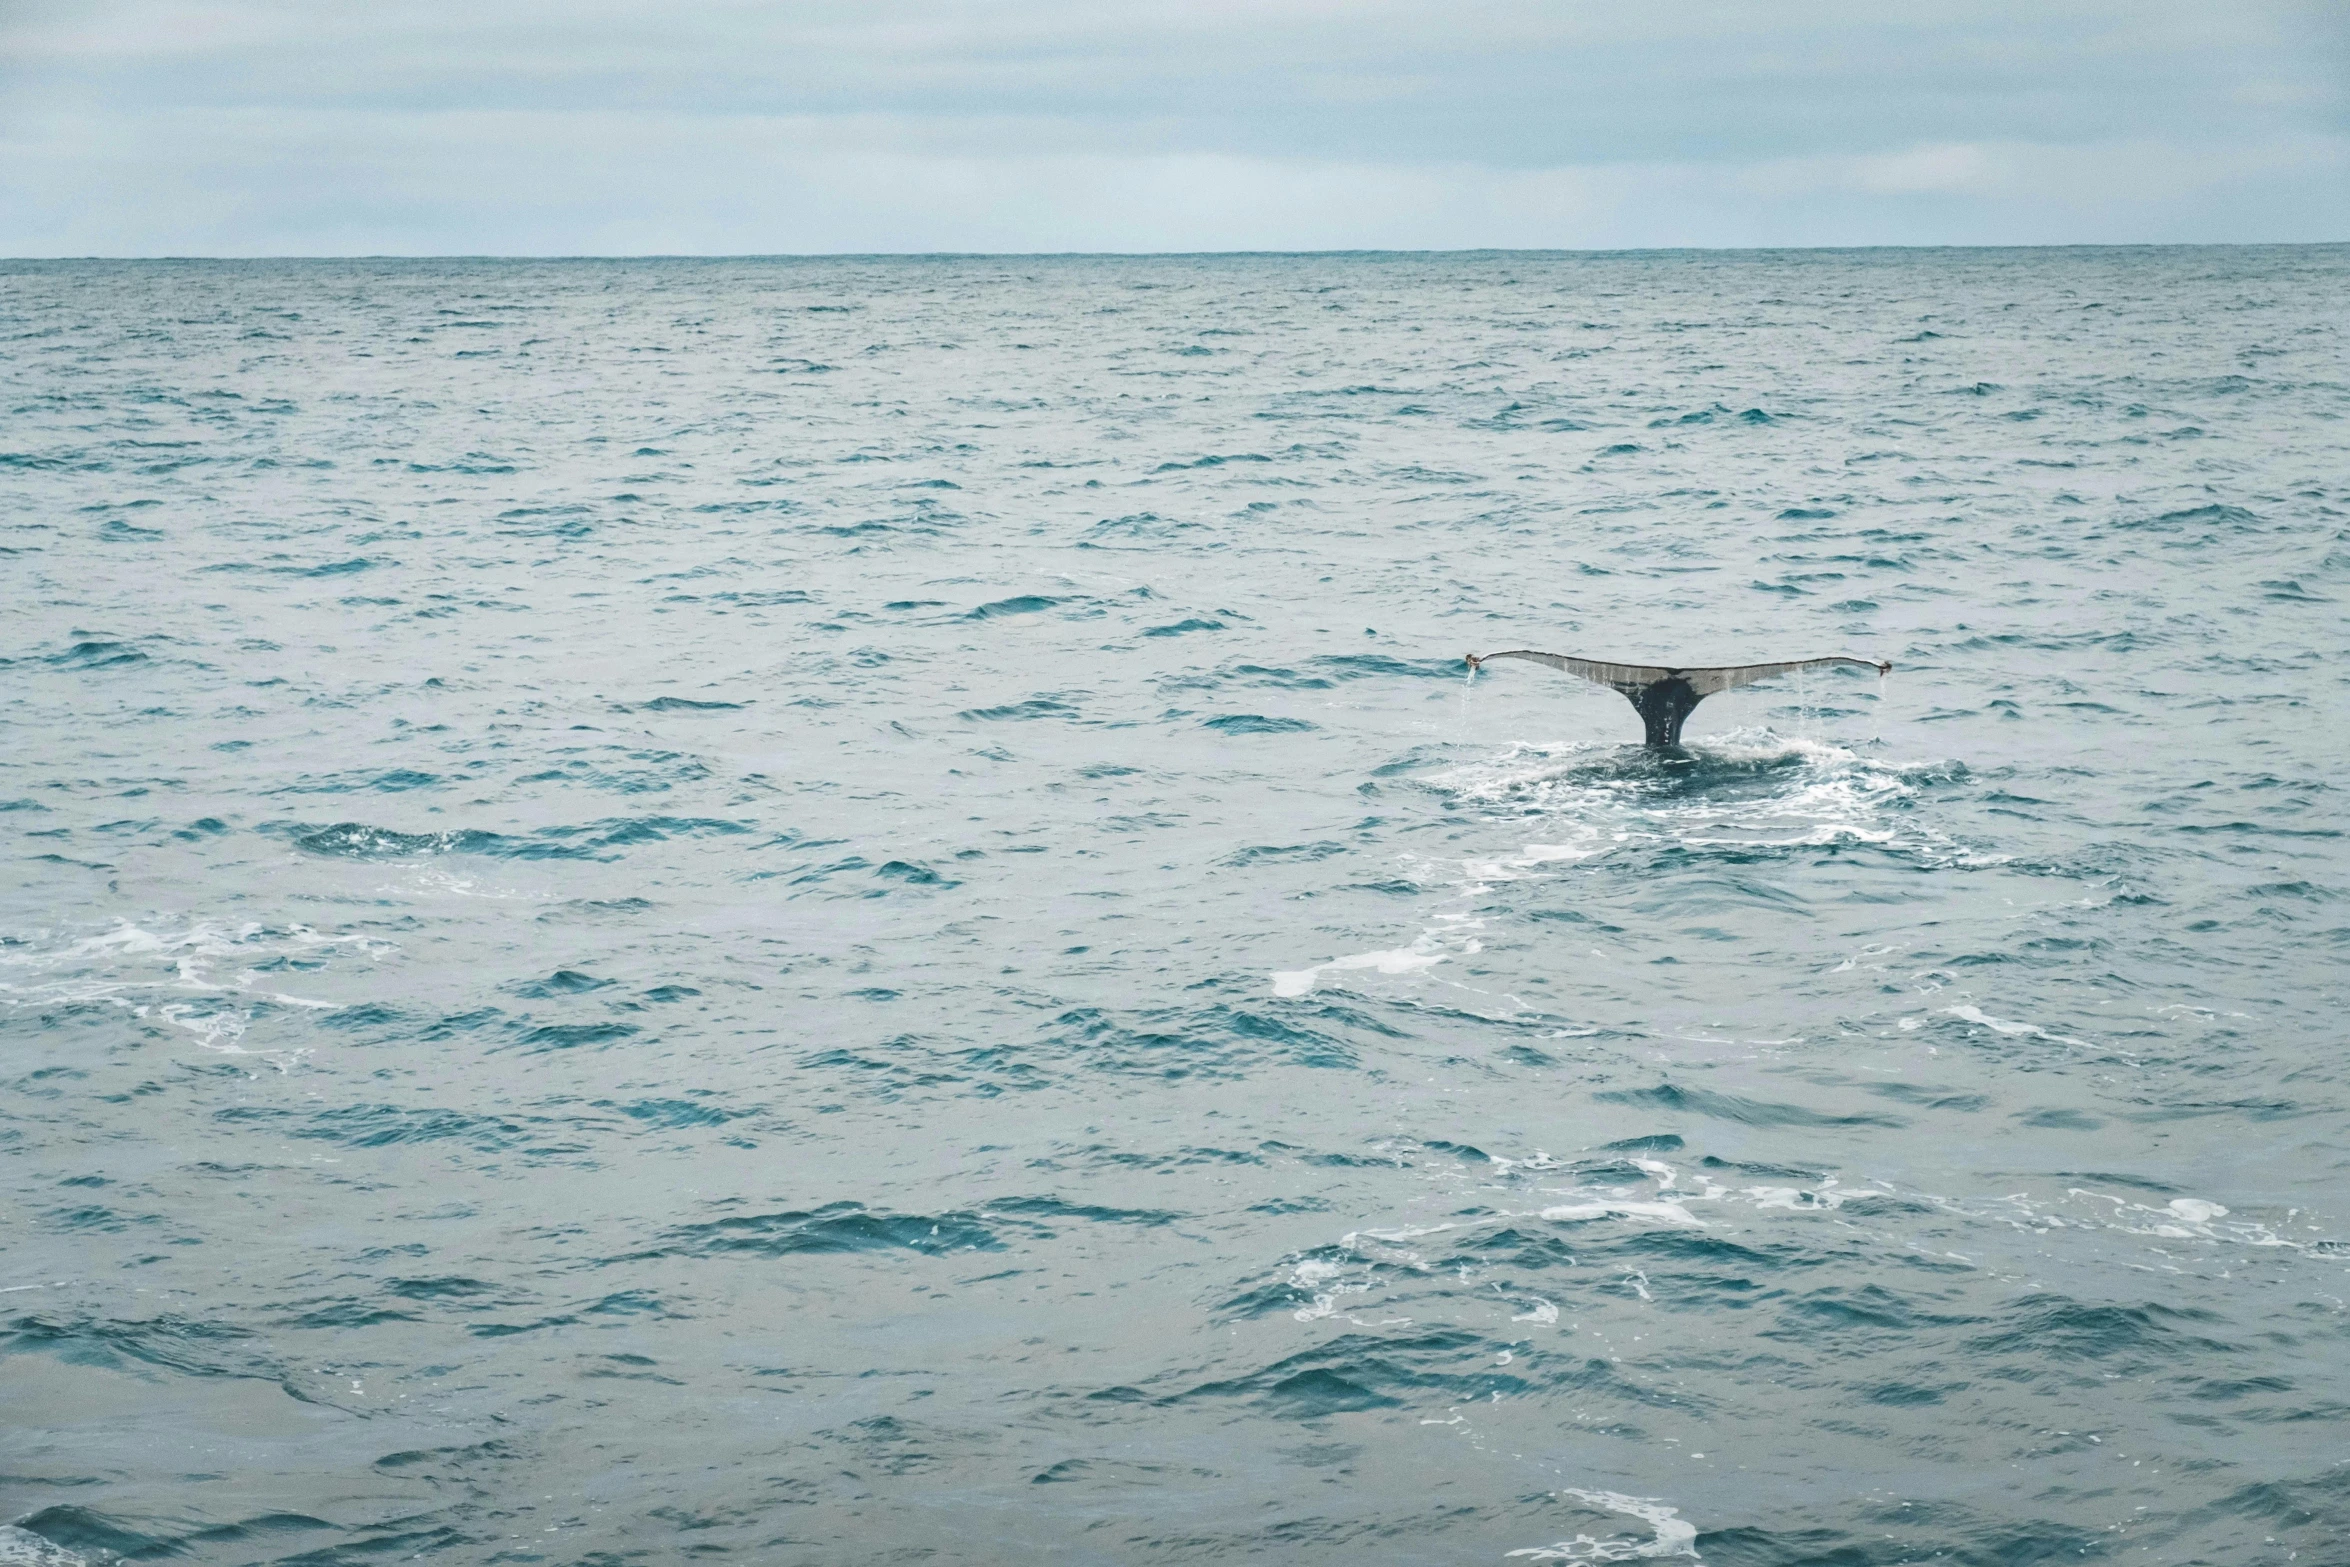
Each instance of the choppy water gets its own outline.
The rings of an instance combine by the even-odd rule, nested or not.
[[[1102,1562],[2309,1563],[2350,1561],[2350,1072],[2343,1060],[2350,250],[605,263],[12,264],[0,269],[0,807],[10,870],[0,920],[6,1561],[119,1553],[195,1562]],[[1850,651],[1897,667],[1713,698],[1683,763],[1648,759],[1622,699],[1521,663],[1463,681],[1462,653],[1518,646],[1699,663]]]

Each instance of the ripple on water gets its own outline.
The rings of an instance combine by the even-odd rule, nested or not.
[[[2341,1205],[2328,1166],[2350,1104],[2330,989],[2345,897],[2342,708],[2338,250],[708,261],[6,264],[13,637],[0,791],[18,869],[0,900],[10,1234],[0,1349],[41,1434],[0,1559],[405,1560],[905,1557],[1652,1561],[2333,1560],[2350,1514],[2310,1436],[2348,1404]],[[1507,646],[1709,661],[1844,650],[1895,661],[1895,675],[1780,682],[1710,699],[1684,756],[1650,756],[1617,696],[1524,668],[1467,678],[1461,652]]]

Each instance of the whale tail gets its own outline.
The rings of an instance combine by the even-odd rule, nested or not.
[[[1684,668],[1632,665],[1529,650],[1511,650],[1467,657],[1473,670],[1496,658],[1522,659],[1539,663],[1613,689],[1626,696],[1644,720],[1646,746],[1655,749],[1679,748],[1683,724],[1703,698],[1784,674],[1814,668],[1848,665],[1889,673],[1891,664],[1844,655],[1745,665]]]

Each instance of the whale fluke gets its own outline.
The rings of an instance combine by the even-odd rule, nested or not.
[[[1843,655],[1746,665],[1678,668],[1626,664],[1522,649],[1466,657],[1473,670],[1494,659],[1522,659],[1539,663],[1608,687],[1626,696],[1644,720],[1646,746],[1658,749],[1678,748],[1684,721],[1703,698],[1788,673],[1815,668],[1849,665],[1889,674],[1891,663]]]

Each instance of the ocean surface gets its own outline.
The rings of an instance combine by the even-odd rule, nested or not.
[[[0,1563],[1081,1563],[2350,1563],[2350,792],[2350,248],[1699,254],[0,265]],[[1895,666],[1792,678],[1705,702],[1683,756],[1647,755],[1623,698],[1523,662],[1466,675],[1463,654],[1515,647],[1681,664],[1849,653]]]

